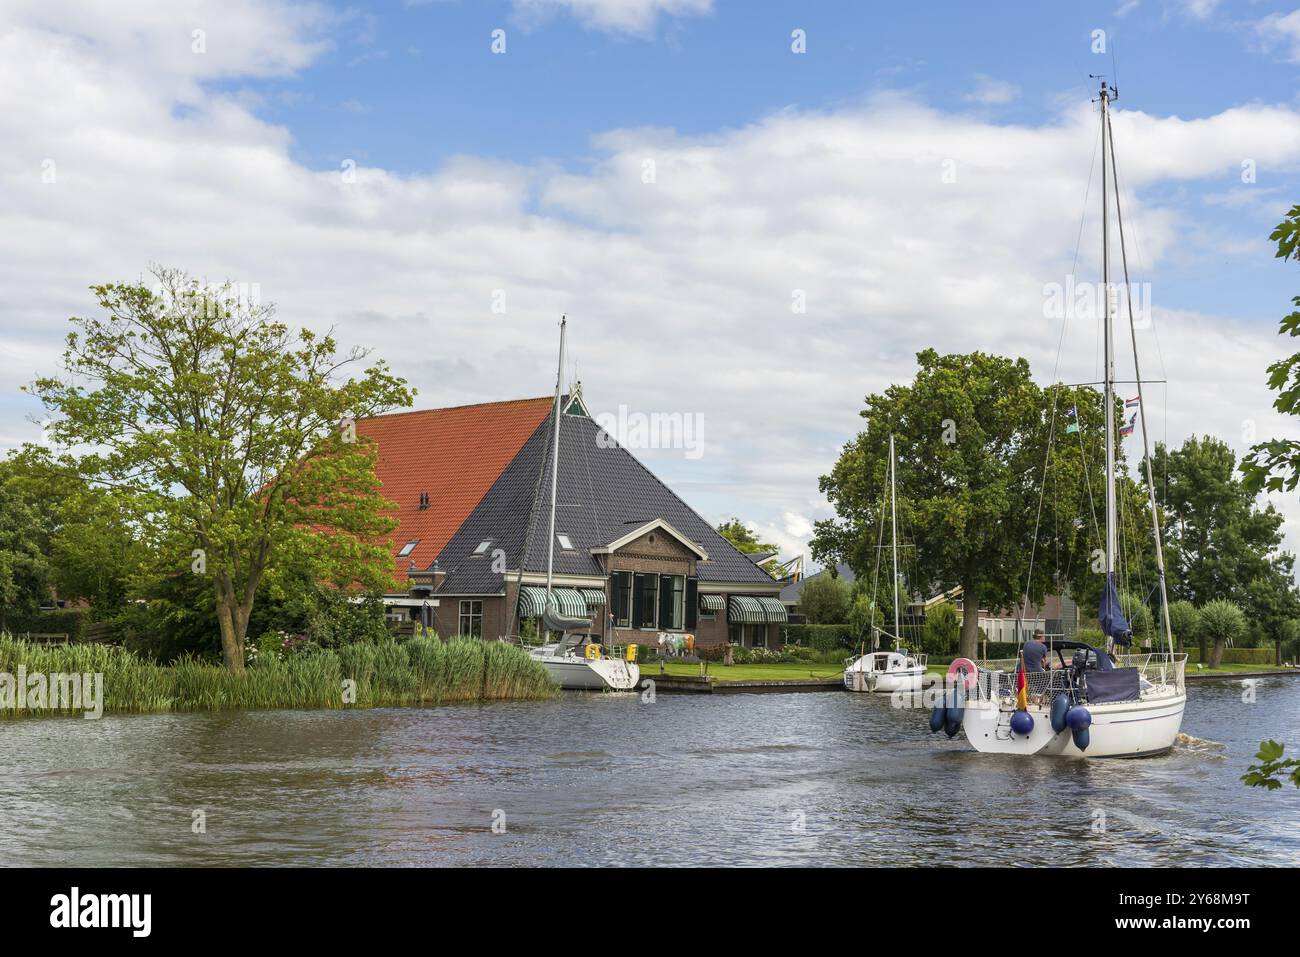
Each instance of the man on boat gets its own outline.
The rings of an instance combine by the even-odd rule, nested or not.
[[[1045,636],[1043,630],[1036,630],[1032,639],[1025,643],[1022,649],[1026,672],[1042,672],[1046,670],[1044,664],[1049,654],[1049,650],[1045,642]]]

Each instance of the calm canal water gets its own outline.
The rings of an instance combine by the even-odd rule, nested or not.
[[[1193,684],[1184,732],[1227,747],[1185,746],[1166,757],[1137,761],[1022,760],[975,755],[960,737],[930,736],[924,712],[895,712],[886,700],[850,694],[661,696],[651,705],[632,695],[574,695],[549,703],[347,712],[276,712],[0,721],[0,861],[10,865],[766,865],[811,864],[1297,865],[1300,861],[1300,790],[1267,793],[1246,788],[1237,781],[1262,738],[1272,737],[1300,746],[1300,678],[1261,680],[1255,704],[1243,704],[1239,681]],[[206,815],[206,834],[191,831],[196,808]],[[493,812],[504,812],[504,833],[493,833]],[[1105,831],[1093,830],[1096,810],[1107,812]]]

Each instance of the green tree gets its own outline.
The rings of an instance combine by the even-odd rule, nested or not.
[[[1176,646],[1176,651],[1181,654],[1187,642],[1196,642],[1200,640],[1200,614],[1198,610],[1190,601],[1180,600],[1170,602],[1169,611],[1169,619]]]
[[[1213,646],[1208,664],[1211,669],[1217,669],[1221,664],[1225,647],[1246,632],[1246,618],[1238,605],[1226,599],[1216,599],[1205,604],[1200,610],[1200,631]]]
[[[1243,461],[1241,468],[1249,487],[1254,490],[1294,491],[1300,481],[1300,441],[1292,439],[1273,439],[1255,445]],[[1279,392],[1273,406],[1284,415],[1300,415],[1300,351],[1271,364],[1268,368],[1268,385],[1271,390]],[[1294,205],[1270,236],[1270,240],[1277,243],[1275,257],[1283,260],[1300,259],[1300,205]],[[1300,335],[1300,295],[1291,300],[1295,309],[1281,320],[1279,334],[1295,337]]]
[[[807,578],[800,596],[799,608],[810,624],[847,624],[852,601],[852,592],[850,586],[844,580],[834,576],[829,571]]]
[[[92,287],[105,316],[73,319],[63,360],[66,378],[40,378],[31,389],[57,417],[48,430],[58,445],[91,449],[75,461],[80,476],[111,488],[138,523],[152,522],[166,540],[159,552],[185,564],[174,570],[203,576],[212,592],[225,665],[233,672],[243,671],[245,637],[259,588],[271,565],[279,560],[309,570],[314,580],[379,588],[392,579],[392,556],[378,541],[396,525],[384,512],[393,507],[379,493],[373,444],[356,436],[349,420],[409,405],[412,392],[379,361],[354,378],[342,379],[344,370],[367,356],[361,349],[340,356],[334,339],[303,329],[295,333],[274,318],[273,308],[245,301],[228,285],[211,292],[177,270],[154,269],[157,286],[109,284]]]
[[[779,550],[777,546],[762,542],[739,518],[734,517],[716,527],[718,532],[743,554],[776,554]],[[773,578],[777,577],[775,559],[771,559],[761,565]]]
[[[39,511],[13,480],[0,470],[0,632],[5,631],[7,618],[34,612],[49,594],[49,563],[42,547],[43,534]]]
[[[1225,442],[1210,436],[1202,438],[1192,436],[1174,451],[1157,442],[1153,458],[1154,474],[1164,477],[1157,490],[1163,516],[1170,595],[1200,605],[1217,598],[1230,598],[1241,605],[1249,619],[1269,641],[1279,642],[1282,623],[1300,614],[1300,601],[1294,579],[1294,556],[1281,550],[1284,517],[1270,503],[1259,508],[1257,491],[1238,475],[1235,455]]]
[[[956,608],[952,603],[944,601],[935,605],[927,611],[922,633],[922,646],[927,653],[937,655],[948,655],[957,650],[960,634],[960,622]]]
[[[1040,602],[1047,589],[1059,584],[1058,574],[1082,581],[1092,575],[1099,596],[1101,576],[1091,569],[1098,522],[1085,521],[1090,478],[1094,499],[1100,496],[1102,402],[1096,391],[1055,386],[1043,390],[1032,382],[1028,362],[979,353],[943,356],[930,349],[919,353],[915,381],[866,397],[866,430],[845,446],[832,472],[821,479],[821,489],[836,508],[837,518],[817,523],[812,550],[821,562],[847,561],[856,567],[873,567],[880,523],[887,520],[888,450],[890,434],[896,439],[899,526],[915,547],[915,565],[926,570],[927,585],[962,586],[966,607],[1008,608],[1022,601],[1028,586],[1030,600]],[[959,653],[976,657],[979,619],[972,613],[963,617]],[[1081,426],[1077,432],[1064,432],[1071,420]],[[1031,552],[1035,554],[1032,581],[1029,574]]]

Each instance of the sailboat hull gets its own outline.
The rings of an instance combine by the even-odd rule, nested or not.
[[[564,690],[599,690],[630,691],[635,689],[639,681],[639,667],[634,663],[612,658],[588,659],[571,656],[535,655],[534,657]]]
[[[1028,710],[1034,721],[1033,731],[1026,736],[1012,733],[1010,723],[1014,709],[994,702],[969,702],[963,720],[963,729],[969,742],[978,752],[991,753],[1095,758],[1108,757],[1144,757],[1162,754],[1171,749],[1180,731],[1186,704],[1186,693],[1128,702],[1087,706],[1092,717],[1089,746],[1084,752],[1075,745],[1069,728],[1059,733],[1053,731],[1048,708],[1032,705]]]

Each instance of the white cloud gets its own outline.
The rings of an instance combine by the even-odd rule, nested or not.
[[[1185,12],[1197,19],[1208,19],[1216,10],[1221,0],[1181,0],[1181,5]]]
[[[1257,20],[1254,25],[1255,32],[1266,49],[1273,50],[1281,48],[1291,62],[1300,62],[1300,9],[1285,15],[1274,13]]]
[[[652,33],[660,15],[678,17],[707,14],[712,10],[713,0],[513,0],[513,6],[517,16],[527,24],[533,24],[561,12],[569,13],[585,26],[608,32],[647,35]]]
[[[291,158],[289,132],[257,119],[240,99],[208,91],[205,80],[298,70],[324,47],[328,16],[312,8],[190,3],[115,5],[109,16],[88,3],[78,36],[63,35],[39,3],[9,4],[0,19],[0,253],[0,422],[0,445],[37,436],[20,414],[39,411],[15,393],[17,384],[54,370],[68,316],[92,310],[89,283],[138,277],[152,260],[182,266],[204,277],[256,283],[286,320],[337,329],[341,340],[371,345],[419,388],[421,407],[548,393],[558,315],[570,316],[574,358],[593,407],[698,413],[707,421],[706,454],[699,462],[671,450],[642,456],[665,480],[712,519],[741,514],[788,554],[805,548],[810,522],[829,515],[816,483],[859,427],[862,396],[911,377],[918,348],[993,351],[1028,357],[1041,381],[1053,369],[1058,328],[1043,318],[1043,285],[1063,281],[1074,251],[1087,159],[1096,141],[1095,115],[1085,103],[1038,127],[997,125],[893,95],[821,114],[786,111],[739,129],[690,138],[650,128],[609,131],[594,142],[598,162],[579,172],[464,157],[424,175],[402,175],[360,164],[351,184],[336,169],[310,170]],[[1173,253],[1223,268],[1215,241],[1189,227],[1199,209],[1179,191],[1145,189],[1220,177],[1235,183],[1242,155],[1279,170],[1300,164],[1300,115],[1282,107],[1250,105],[1194,121],[1122,111],[1114,115],[1124,182],[1137,193],[1124,214],[1140,230],[1144,260],[1156,267],[1155,310],[1169,386],[1167,425],[1154,416],[1161,437],[1213,432],[1243,449],[1243,422],[1254,420],[1259,436],[1296,433],[1270,409],[1264,366],[1287,347],[1269,328],[1168,308],[1158,269]],[[1090,328],[1072,328],[1060,376],[1072,382],[1093,377],[1095,348]],[[187,52],[194,23],[208,23],[209,61]],[[1149,332],[1142,335],[1150,375],[1160,372]],[[1090,242],[1079,278],[1097,272]],[[492,312],[495,290],[505,291],[507,312]],[[45,161],[54,162],[55,182],[41,182]]]
[[[1005,81],[997,80],[985,74],[979,73],[974,75],[975,85],[973,90],[965,96],[965,100],[985,105],[1005,105],[1015,100],[1020,94],[1019,88],[1015,85]]]

